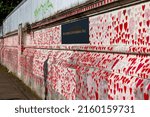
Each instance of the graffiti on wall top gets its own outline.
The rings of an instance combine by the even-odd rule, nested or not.
[[[41,5],[39,6],[35,9],[34,14],[35,18],[38,18],[39,15],[42,15],[46,13],[49,9],[53,8],[53,4],[48,0],[44,3],[43,4],[39,4]]]

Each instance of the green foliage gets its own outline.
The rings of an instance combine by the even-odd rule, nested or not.
[[[0,24],[1,26],[3,21],[9,13],[23,0],[0,0]]]

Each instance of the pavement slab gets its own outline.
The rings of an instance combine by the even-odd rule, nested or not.
[[[40,100],[40,99],[35,93],[31,91],[31,89],[24,84],[21,80],[11,73],[8,73],[8,71],[4,66],[0,65],[0,100]]]

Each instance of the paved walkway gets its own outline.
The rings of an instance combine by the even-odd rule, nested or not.
[[[6,71],[8,70],[1,65],[0,66],[0,100],[35,100],[40,99],[34,94],[33,93],[28,87],[27,87],[17,78],[11,74]]]

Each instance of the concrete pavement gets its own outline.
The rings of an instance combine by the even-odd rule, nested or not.
[[[20,80],[10,73],[9,74],[6,68],[4,68],[1,64],[0,67],[0,100],[34,100],[41,99],[33,93],[28,87],[23,84]]]

